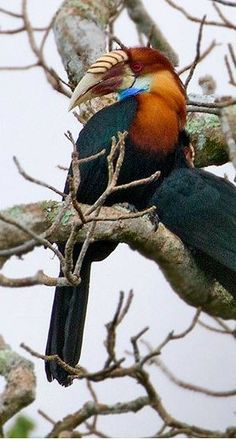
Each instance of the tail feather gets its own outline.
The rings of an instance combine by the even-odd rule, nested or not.
[[[96,242],[90,245],[86,254],[82,265],[80,274],[81,278],[81,283],[76,287],[57,287],[55,293],[48,336],[46,348],[46,355],[51,355],[56,354],[64,361],[71,366],[75,366],[79,361],[81,352],[84,328],[87,306],[89,290],[89,284],[91,265],[93,261],[99,261],[105,259],[115,248],[117,244],[104,241],[105,242]],[[71,384],[68,373],[54,361],[46,361],[45,368],[48,381],[52,381],[54,378],[62,385],[67,386]],[[81,249],[81,245],[77,244],[74,249],[74,264],[77,259]],[[59,244],[59,249],[64,255],[64,245]],[[61,271],[59,276],[64,276]]]
[[[79,286],[75,287],[57,287],[55,293],[46,349],[46,355],[50,355],[57,354],[60,358],[71,366],[75,366],[79,360],[81,352],[84,327],[88,298],[91,261],[85,257],[81,270],[81,282]],[[45,368],[48,381],[51,381],[55,378],[61,384],[65,386],[70,385],[69,374],[54,361],[46,361]]]

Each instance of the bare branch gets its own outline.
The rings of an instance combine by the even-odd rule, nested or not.
[[[233,45],[230,43],[228,45],[229,52],[231,56],[231,58],[235,68],[236,68],[236,56]]]
[[[138,341],[149,329],[149,327],[145,327],[144,329],[140,331],[137,335],[131,337],[131,342],[133,346],[133,352],[134,358],[136,363],[140,363],[141,359],[141,358],[138,345]],[[157,353],[154,354],[157,355]]]
[[[150,259],[154,260],[159,264],[175,291],[186,301],[197,307],[201,306],[205,312],[225,318],[236,318],[236,304],[233,298],[216,282],[209,280],[197,267],[192,256],[179,239],[170,232],[160,223],[157,232],[151,223],[145,218],[134,218],[116,221],[98,222],[92,239],[99,240],[110,240],[114,242],[126,242]],[[22,206],[18,206],[2,213],[3,218],[9,218],[13,221],[0,222],[0,258],[7,257],[7,248],[15,247],[28,241],[28,227],[35,235],[41,235],[50,230],[50,242],[65,242],[70,233],[75,214],[74,209],[67,206],[67,210],[61,210],[63,205],[56,202],[43,202]],[[120,216],[120,211],[113,208],[101,207],[101,217],[107,216],[115,218]],[[88,229],[86,224],[79,232],[76,239],[83,243]],[[24,228],[15,227],[15,222],[19,217]],[[60,212],[60,227],[53,226]],[[91,207],[80,205],[84,213],[90,211]],[[35,239],[35,245],[41,245],[41,239]],[[176,264],[176,257],[179,263]]]
[[[191,332],[195,327],[198,321],[199,317],[201,313],[201,308],[198,308],[191,323],[188,328],[181,333],[177,334],[173,334],[170,339],[173,340],[183,338]]]
[[[48,416],[43,410],[39,409],[38,412],[41,416],[51,424],[54,425],[57,423],[51,419],[52,418]]]
[[[22,409],[33,402],[35,398],[35,390],[36,382],[32,363],[11,350],[10,346],[6,344],[2,337],[0,337],[0,355],[1,359],[0,364],[0,374],[6,379],[6,385],[0,396],[0,426],[2,427],[5,423],[7,421]]]
[[[57,278],[47,276],[42,270],[39,270],[35,275],[22,278],[10,278],[0,274],[0,285],[4,287],[12,288],[16,288],[29,287],[39,285],[52,286],[56,287],[57,286],[68,286],[72,284],[65,278],[61,277]]]
[[[0,13],[2,13],[10,16],[15,18],[19,18],[22,19],[22,14],[18,14],[18,13],[7,10],[6,9],[1,7],[0,9]]]
[[[200,54],[199,55],[198,63],[199,63],[205,59],[212,51],[212,50],[218,46],[219,46],[219,42],[218,44],[214,39],[207,48]],[[178,71],[179,76],[188,70],[192,67],[192,63],[191,63],[184,67],[183,67],[179,70]]]
[[[206,15],[204,15],[201,22],[199,30],[196,48],[196,54],[193,62],[190,69],[189,74],[185,82],[185,87],[187,90],[188,85],[190,82],[192,78],[196,67],[200,59],[200,47],[202,38],[203,28],[206,19]]]
[[[230,28],[236,30],[236,27],[232,21],[231,21],[227,18],[226,17],[221,10],[217,4],[213,1],[213,6],[218,14],[222,21],[226,26],[228,28]]]
[[[82,408],[73,414],[66,417],[62,421],[57,423],[48,436],[49,437],[57,437],[63,431],[73,431],[76,427],[92,417],[96,415],[105,415],[118,414],[132,412],[136,413],[142,409],[149,404],[149,397],[139,397],[139,398],[123,403],[119,403],[112,405],[102,403],[88,402],[83,405]]]
[[[141,359],[137,345],[137,340],[147,328],[134,337],[132,341],[134,349],[134,356],[136,361],[129,367],[122,367],[122,360],[106,368],[94,373],[88,373],[84,368],[72,368],[62,361],[57,355],[47,356],[39,354],[23,344],[22,347],[33,356],[48,361],[55,361],[71,374],[72,378],[81,380],[85,379],[88,384],[93,401],[85,404],[78,410],[74,413],[65,417],[62,421],[55,423],[49,418],[49,422],[53,424],[53,428],[47,437],[57,437],[63,434],[62,432],[70,433],[70,437],[74,437],[74,429],[84,423],[90,432],[96,428],[97,418],[98,415],[112,414],[118,414],[132,412],[137,412],[148,405],[164,422],[158,436],[159,437],[173,436],[175,432],[185,431],[189,436],[198,437],[232,437],[233,429],[224,432],[208,430],[204,428],[184,423],[173,417],[164,406],[160,396],[153,385],[150,376],[144,368],[146,363],[145,358],[151,358],[156,363],[153,358],[154,351],[150,352],[147,356]],[[146,395],[138,397],[134,400],[109,405],[100,403],[94,390],[91,386],[91,381],[98,382],[108,379],[123,378],[128,377],[133,379],[141,385]],[[118,305],[111,323],[114,330],[111,356],[116,357],[115,350],[116,329],[121,313],[124,297],[121,293]],[[169,379],[184,388],[188,388],[188,384],[184,383],[172,376],[172,374],[167,370],[163,372],[168,374]],[[92,424],[88,424],[87,420],[95,416],[95,418]],[[199,391],[198,386],[193,386],[193,390]],[[205,393],[205,389],[200,388],[200,393]],[[187,332],[185,330],[181,335],[184,337]],[[196,320],[196,315],[191,325]],[[163,367],[157,363],[158,367]]]
[[[236,3],[231,1],[225,0],[209,0],[215,2],[215,3],[219,3],[226,6],[236,7]]]
[[[14,35],[19,33],[27,31],[25,26],[21,26],[21,27],[13,29],[1,30],[0,31],[0,35]],[[42,32],[47,31],[47,28],[43,28],[45,27],[41,28],[33,28],[31,29],[35,32]]]
[[[233,135],[230,124],[229,119],[229,115],[227,109],[222,109],[221,114],[220,121],[221,119],[221,125],[222,131],[224,135],[228,146],[229,156],[229,157],[232,162],[235,169],[236,169],[236,141]]]
[[[232,70],[232,68],[229,59],[227,55],[226,54],[224,58],[229,78],[229,83],[234,86],[236,86],[236,79]],[[236,69],[236,57],[234,49],[232,45],[232,44],[229,43],[228,46],[229,53],[231,62],[232,62],[234,69]]]
[[[178,57],[175,51],[170,45],[157,25],[153,20],[146,10],[141,0],[125,0],[124,3],[127,9],[128,13],[130,17],[134,22],[139,32],[145,35],[150,40],[150,44],[155,48],[157,48],[165,54],[175,66],[178,65]]]
[[[155,358],[151,361],[168,377],[168,379],[176,385],[187,390],[207,395],[208,396],[220,398],[232,397],[236,395],[236,389],[234,389],[227,391],[217,391],[206,388],[189,383],[176,377],[174,373],[165,365],[163,361],[160,360],[160,358]]]
[[[201,23],[201,21],[202,19],[192,15],[182,7],[175,3],[175,1],[171,0],[165,0],[167,4],[176,10],[177,10],[180,12],[189,20],[196,23]],[[225,27],[227,28],[232,27],[227,24],[223,22],[219,22],[212,20],[206,20],[205,23],[207,25],[212,26]],[[235,29],[236,27],[233,25],[232,29]]]
[[[191,141],[194,147],[196,153],[195,162],[195,166],[198,167],[208,166],[211,164],[219,165],[229,161],[228,147],[222,131],[220,120],[217,116],[220,115],[219,112],[222,108],[228,108],[230,125],[232,131],[234,134],[234,127],[236,122],[235,109],[235,99],[227,97],[223,99],[218,99],[214,96],[196,96],[191,94],[189,97],[188,105],[190,105],[190,109],[195,111],[195,113],[191,113],[188,118],[187,125],[187,130],[191,137]],[[203,111],[204,108],[216,111],[216,115],[204,114],[200,114],[198,110]],[[200,131],[201,136],[198,135]]]
[[[46,29],[42,39],[41,42],[39,49],[39,53],[41,58],[43,57],[43,52],[46,42],[54,23],[56,15],[54,15],[50,21],[50,22]]]
[[[31,355],[36,358],[41,359],[44,361],[53,361],[57,363],[59,365],[66,371],[70,374],[73,375],[77,375],[80,369],[72,367],[63,361],[57,354],[53,355],[43,355],[35,351],[28,346],[24,343],[21,343],[20,346],[23,349]]]
[[[45,187],[63,197],[66,195],[64,193],[60,191],[56,188],[51,185],[50,185],[27,174],[20,164],[19,160],[14,156],[13,155],[13,160],[21,176],[26,179],[26,180],[43,187]]]
[[[214,332],[226,335],[230,335],[234,337],[235,339],[235,330],[229,329],[220,329],[216,327],[210,326],[212,325],[207,324],[201,320],[198,320],[198,324],[208,330]]]
[[[48,240],[43,237],[38,235],[33,231],[18,221],[10,217],[5,215],[0,212],[0,219],[1,221],[19,229],[20,231],[34,239],[38,244],[48,247],[59,259],[63,264],[64,260],[62,255],[57,249],[57,248],[52,245]]]
[[[19,71],[30,70],[32,68],[38,67],[38,62],[30,64],[29,65],[21,66],[0,66],[0,71]]]

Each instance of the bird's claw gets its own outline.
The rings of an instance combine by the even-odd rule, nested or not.
[[[160,220],[158,215],[156,211],[151,211],[153,212],[148,213],[148,218],[152,224],[154,228],[155,233],[156,232],[158,228]]]

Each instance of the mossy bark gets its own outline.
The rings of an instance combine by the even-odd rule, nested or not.
[[[197,307],[201,306],[203,310],[212,315],[228,319],[236,319],[236,302],[230,294],[218,283],[214,281],[201,271],[196,264],[192,255],[178,238],[160,223],[157,232],[147,216],[137,218],[121,219],[125,212],[118,207],[114,208],[102,207],[100,215],[107,220],[97,222],[94,235],[94,240],[107,240],[126,243],[146,257],[156,262],[160,267],[174,290],[184,301],[193,306]],[[41,234],[46,231],[55,220],[61,207],[61,203],[44,201],[39,203],[17,206],[1,213],[6,217],[13,218],[37,234]],[[13,225],[0,221],[0,257],[4,255],[4,260],[8,257],[6,249],[14,248],[29,241],[29,236]],[[66,211],[59,226],[55,228],[49,238],[51,242],[64,242],[68,239],[71,229],[72,223],[76,218],[76,212],[71,208]],[[77,240],[81,242],[85,239],[88,228],[86,224],[77,236]],[[81,209],[85,212],[86,206],[81,205]],[[35,247],[42,244],[35,242]]]

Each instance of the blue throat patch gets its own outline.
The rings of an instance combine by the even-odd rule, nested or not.
[[[133,87],[123,90],[119,91],[118,94],[118,99],[121,100],[122,100],[129,97],[134,96],[141,93],[146,91],[148,90],[148,86],[141,88],[133,88]]]

